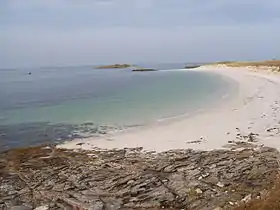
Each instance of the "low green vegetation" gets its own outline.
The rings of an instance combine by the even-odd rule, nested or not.
[[[279,68],[280,71],[280,60],[268,60],[266,61],[228,61],[218,62],[210,64],[211,65],[220,65],[218,64],[225,65],[231,67],[244,67],[248,66],[261,67],[272,67]]]
[[[276,179],[274,187],[273,187],[268,191],[267,191],[265,195],[259,197],[261,198],[258,199],[254,199],[234,209],[235,210],[276,210],[280,209],[280,177],[277,178],[279,179]]]

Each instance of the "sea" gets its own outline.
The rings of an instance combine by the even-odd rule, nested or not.
[[[110,134],[153,124],[159,124],[178,117],[186,117],[215,105],[222,100],[233,94],[234,82],[217,74],[212,73],[187,70],[180,70],[187,64],[179,63],[140,64],[143,67],[155,68],[159,71],[143,72],[133,72],[130,68],[124,69],[99,69],[94,66],[74,66],[34,68],[0,69],[0,151],[7,150],[13,148],[53,144],[69,140]]]

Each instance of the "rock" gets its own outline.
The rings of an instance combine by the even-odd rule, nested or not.
[[[230,201],[228,202],[232,207],[234,204],[234,203]]]
[[[202,194],[204,192],[200,189],[198,188],[195,190],[197,194]]]
[[[150,193],[148,193],[152,196],[160,203],[169,203],[174,202],[175,198],[173,194],[165,187],[164,186],[160,186],[160,187],[154,190],[154,191]]]
[[[223,183],[219,182],[217,184],[218,187],[223,188],[225,185]]]
[[[110,198],[103,198],[103,200],[105,204],[103,209],[110,210],[117,210],[121,209],[121,207],[123,203],[120,199]]]
[[[114,64],[112,65],[106,65],[97,67],[95,68],[102,69],[106,69],[121,68],[125,68],[132,67],[132,65],[128,64]]]
[[[97,201],[89,207],[89,210],[103,210],[104,209],[104,205],[102,201]]]
[[[146,189],[142,187],[138,188],[140,187],[135,186],[132,190],[131,188],[131,194],[132,196],[136,196],[141,193],[146,191]]]
[[[25,206],[38,206],[37,210],[62,208],[79,208],[96,210],[103,209],[157,209],[161,208],[172,209],[178,209],[182,208],[198,210],[206,209],[228,209],[237,203],[256,198],[252,196],[264,197],[267,191],[272,185],[278,173],[278,160],[279,154],[276,149],[266,148],[249,148],[236,151],[232,150],[199,151],[191,150],[175,150],[158,153],[143,152],[143,148],[104,150],[77,151],[46,148],[33,148],[13,150],[0,154],[0,208],[7,209],[18,206],[22,209],[31,209]],[[32,187],[34,196],[30,196]],[[244,197],[244,192],[251,196]]]
[[[214,185],[218,185],[218,178],[214,176],[210,176],[212,177],[206,177],[208,178],[204,179],[204,182]]]
[[[10,210],[32,210],[32,208],[25,206],[14,206],[10,207]]]
[[[246,203],[250,201],[252,197],[252,195],[250,194],[246,196],[242,199],[243,200],[241,201]]]
[[[49,208],[49,206],[47,205],[43,206],[37,207],[33,210],[48,210]]]
[[[156,69],[148,68],[136,68],[131,71],[136,72],[145,72],[154,71],[158,71]]]
[[[129,180],[127,183],[127,185],[132,185],[136,182],[133,180]]]

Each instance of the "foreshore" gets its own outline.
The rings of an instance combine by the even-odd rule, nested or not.
[[[144,147],[143,150],[160,152],[172,149],[190,149],[209,150],[225,148],[230,148],[234,143],[249,140],[252,144],[269,146],[280,149],[280,142],[278,141],[280,134],[280,97],[280,75],[258,68],[230,67],[223,65],[213,65],[209,66],[202,66],[191,71],[203,71],[212,72],[223,76],[234,81],[238,84],[238,93],[232,98],[225,100],[214,108],[198,114],[170,123],[162,124],[148,127],[148,128],[120,133],[105,137],[99,138],[77,139],[58,146],[59,148],[74,149],[82,149],[89,150],[99,148],[104,149]]]

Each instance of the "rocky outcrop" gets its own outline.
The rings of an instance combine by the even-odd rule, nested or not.
[[[200,67],[202,65],[187,65],[183,68],[187,69],[191,69]]]
[[[162,208],[171,209],[229,209],[243,202],[247,202],[251,199],[263,196],[272,185],[278,172],[278,158],[279,154],[275,149],[263,147],[231,150],[198,151],[190,150],[177,150],[159,153],[143,152],[141,148],[99,151],[81,151],[61,150],[54,147],[38,147],[34,148],[11,150],[0,155],[0,209],[33,209],[92,209],[97,210],[106,209],[158,209]]]
[[[136,68],[131,70],[134,72],[143,72],[154,71],[158,71],[156,69],[150,68]]]
[[[128,68],[133,66],[129,64],[112,64],[114,65],[110,65],[100,66],[96,68],[102,69],[106,69],[119,68]]]

